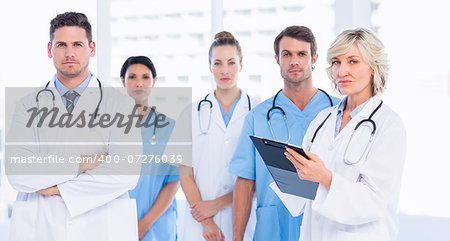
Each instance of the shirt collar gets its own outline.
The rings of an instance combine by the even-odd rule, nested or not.
[[[363,103],[356,107],[350,114],[351,118],[353,119],[364,107],[372,98],[371,96],[370,98]],[[346,97],[342,99],[338,106],[337,113],[337,115],[342,115],[342,114],[347,102],[347,97],[348,99],[347,95]]]
[[[87,78],[79,85],[74,89],[72,90],[75,91],[81,96],[81,95],[87,87],[89,84],[92,75],[90,71],[89,74]],[[64,86],[58,78],[56,74],[55,76],[55,87],[59,94],[62,96],[68,91],[71,90]]]

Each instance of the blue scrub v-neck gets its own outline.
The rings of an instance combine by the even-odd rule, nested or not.
[[[229,113],[226,113],[222,106],[220,102],[215,95],[214,96],[219,104],[221,113],[226,127],[227,127],[231,119],[235,108],[241,97],[241,95],[238,96],[238,97],[231,106],[228,112]]]

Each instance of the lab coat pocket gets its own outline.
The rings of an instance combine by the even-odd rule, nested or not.
[[[255,229],[255,240],[262,241],[275,241],[280,240],[280,232],[278,212],[276,206],[269,206],[267,207],[261,207],[256,209],[256,213],[257,221]]]
[[[9,241],[27,241],[36,240],[37,210],[37,203],[32,202],[20,201],[16,201],[13,206],[12,217],[10,227],[10,234]]]
[[[114,200],[109,203],[107,219],[108,220],[104,220],[108,223],[109,239],[107,240],[114,241],[137,241],[138,239],[137,216],[135,199],[130,199],[122,198],[124,199],[119,198]]]

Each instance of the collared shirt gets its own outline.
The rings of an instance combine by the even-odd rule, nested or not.
[[[342,123],[343,111],[346,106],[348,96],[347,98],[347,96],[339,103],[337,111],[336,125],[335,128],[335,138],[339,133],[340,127]],[[364,107],[369,101],[372,97],[366,101],[358,106],[350,113],[350,117],[353,119]]]
[[[66,106],[67,99],[66,98],[64,95],[66,92],[71,91],[71,90],[64,86],[58,78],[56,74],[55,77],[55,87],[58,92],[60,95],[64,106]],[[73,105],[75,106],[81,95],[87,87],[89,85],[92,75],[89,71],[89,74],[87,78],[79,85],[74,89],[72,91],[76,91],[79,95],[75,98]],[[78,176],[80,173],[77,174],[77,175]]]
[[[71,90],[64,86],[58,78],[56,74],[55,76],[55,87],[59,94],[60,94],[62,101],[65,107],[67,101],[65,96],[63,95],[67,92]],[[92,76],[92,75],[89,71],[89,74],[87,78],[78,86],[72,91],[76,91],[79,95],[75,98],[74,102],[74,106],[75,106],[80,97],[89,84]]]
[[[241,97],[241,95],[238,96],[238,97],[231,106],[228,112],[229,113],[226,113],[216,96],[214,95],[216,99],[219,103],[220,109],[225,125],[225,126],[229,126],[228,125],[231,119],[235,108]]]

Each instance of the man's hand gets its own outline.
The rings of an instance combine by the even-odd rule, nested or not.
[[[58,188],[55,184],[54,186],[49,187],[45,189],[42,189],[38,191],[41,195],[48,196],[56,195],[60,196],[60,193]]]
[[[225,239],[224,235],[220,229],[214,221],[213,218],[208,218],[201,222],[201,223],[203,227],[203,236],[206,240],[207,241],[224,241]]]
[[[80,162],[79,167],[79,173],[83,173],[89,170],[91,170],[95,168],[101,164],[103,160],[105,160],[107,156],[107,154],[105,154],[101,153],[103,154],[89,155],[81,155],[82,162]]]
[[[218,204],[216,204],[215,200],[204,200],[197,202],[190,206],[192,216],[196,221],[201,222],[207,218],[213,217],[219,210]]]

